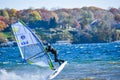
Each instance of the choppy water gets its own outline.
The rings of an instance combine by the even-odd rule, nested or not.
[[[81,44],[63,45],[53,45],[53,47],[57,49],[59,54],[59,58],[63,59],[68,61],[68,63],[63,70],[54,80],[120,80],[120,43],[103,43],[101,44]],[[18,48],[16,47],[12,48],[12,47],[10,48],[0,48],[0,80],[47,80],[47,75],[49,75],[52,71],[46,68],[42,68],[37,66],[34,66],[26,64],[22,64],[21,61],[21,56],[20,56]]]

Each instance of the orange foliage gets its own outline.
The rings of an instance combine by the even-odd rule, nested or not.
[[[0,31],[5,29],[6,28],[6,24],[2,21],[0,19]]]
[[[0,20],[3,21],[6,19],[2,16],[0,16]]]
[[[0,20],[4,22],[6,24],[9,24],[9,20],[6,18],[2,16],[0,16]],[[7,26],[8,26],[9,25],[7,25]]]

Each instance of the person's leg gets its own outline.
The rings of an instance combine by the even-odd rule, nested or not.
[[[55,62],[56,62],[60,63],[58,64],[61,65],[61,62],[58,58],[57,54],[54,54],[55,58]]]
[[[57,54],[54,54],[54,58],[55,62],[58,62],[58,58]]]
[[[65,61],[60,59],[58,60],[63,63]]]
[[[64,61],[65,60],[62,60],[58,59],[57,51],[54,51],[54,54],[55,62],[58,62],[60,66]]]

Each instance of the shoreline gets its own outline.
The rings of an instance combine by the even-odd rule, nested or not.
[[[2,43],[1,42],[0,47],[17,47],[17,42],[15,41],[7,41],[9,42]],[[68,43],[71,44],[93,44],[106,43],[119,43],[120,41],[114,41],[112,42],[104,42],[92,43]],[[57,43],[50,43],[52,44],[56,44]],[[64,45],[62,44],[57,44],[59,45]]]
[[[0,47],[16,47],[17,46],[17,42],[15,41],[8,41],[10,42],[2,43],[1,42]]]

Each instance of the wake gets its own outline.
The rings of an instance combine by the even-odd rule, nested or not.
[[[47,78],[49,74],[48,72],[43,72],[35,71],[37,72],[32,71],[34,72],[33,74],[31,70],[31,72],[23,72],[25,73],[21,72],[20,73],[17,71],[12,71],[10,72],[6,70],[0,70],[0,80],[49,80]]]

